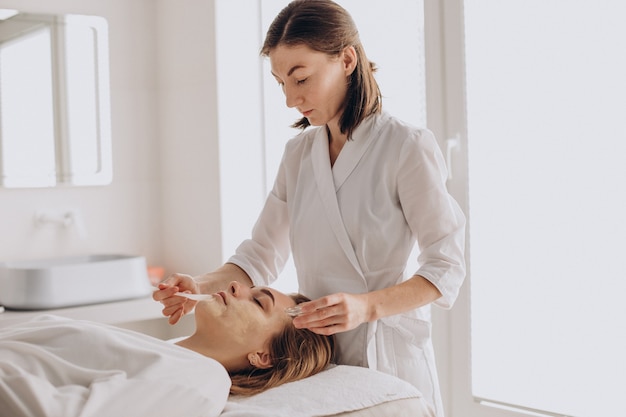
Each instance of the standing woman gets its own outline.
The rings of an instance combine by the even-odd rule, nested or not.
[[[249,285],[269,285],[277,278],[291,251],[297,272],[300,291],[314,300],[301,304],[302,314],[293,321],[295,326],[323,334],[336,334],[340,363],[369,367],[395,375],[412,383],[421,391],[440,417],[443,413],[431,339],[430,303],[449,308],[453,305],[465,275],[464,254],[465,216],[445,187],[446,169],[441,152],[432,133],[409,125],[382,111],[381,95],[374,74],[375,67],[366,56],[355,25],[349,13],[331,0],[294,0],[279,13],[269,28],[261,53],[270,59],[272,73],[286,97],[286,105],[299,111],[304,116],[293,125],[305,130],[287,143],[275,182],[249,239],[243,242],[225,265],[213,272],[194,278],[176,273],[162,283],[153,297],[164,304],[163,314],[173,323],[193,308],[194,302],[174,296],[175,291],[212,292],[234,279]],[[405,271],[407,260],[416,242],[419,248],[418,271]]]

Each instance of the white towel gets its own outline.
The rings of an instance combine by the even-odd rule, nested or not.
[[[311,417],[326,416],[360,409],[369,407],[393,400],[407,398],[421,398],[421,394],[415,387],[407,382],[393,376],[374,370],[355,366],[339,365],[330,368],[314,376],[280,386],[250,397],[236,396],[231,396],[220,417]]]

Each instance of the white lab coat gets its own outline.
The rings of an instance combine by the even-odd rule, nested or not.
[[[446,168],[439,146],[430,131],[413,127],[384,113],[366,118],[354,132],[353,139],[345,144],[331,169],[326,128],[310,128],[287,143],[275,183],[249,239],[243,242],[229,260],[244,269],[256,285],[268,285],[276,279],[291,251],[297,272],[300,292],[313,299],[336,292],[364,293],[392,286],[417,273],[432,282],[443,295],[435,303],[444,308],[452,307],[465,276],[464,252],[465,218],[457,203],[445,190]],[[341,363],[369,367],[398,376],[414,384],[436,408],[438,416],[443,416],[431,340],[430,307],[426,306],[406,313],[363,324],[351,331],[337,335]],[[419,246],[418,271],[405,271],[407,260],[416,241]]]

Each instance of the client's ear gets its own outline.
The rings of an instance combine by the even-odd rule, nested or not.
[[[272,368],[272,363],[271,358],[269,353],[265,352],[257,352],[248,354],[248,359],[251,365],[257,368],[263,369]]]

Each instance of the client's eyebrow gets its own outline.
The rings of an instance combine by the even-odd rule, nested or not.
[[[272,301],[273,305],[275,305],[275,301],[274,296],[271,291],[265,288],[261,288],[260,291],[260,292],[264,293],[270,297]]]

